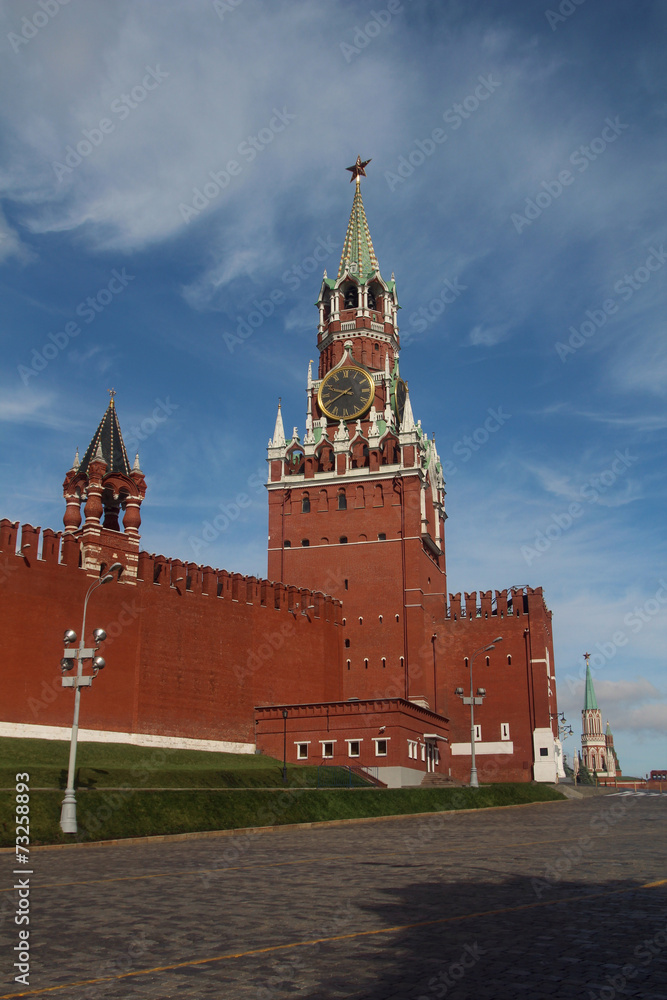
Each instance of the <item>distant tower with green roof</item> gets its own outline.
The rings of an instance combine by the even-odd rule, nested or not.
[[[602,714],[597,703],[589,662],[590,654],[585,653],[586,669],[584,706],[582,712],[582,758],[584,766],[592,773],[605,777],[615,777],[619,769],[613,743],[613,737],[608,721],[605,733],[602,727]]]

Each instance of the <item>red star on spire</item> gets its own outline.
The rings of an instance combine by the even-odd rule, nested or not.
[[[366,177],[365,168],[371,161],[371,159],[362,162],[359,154],[354,165],[347,168],[352,174],[350,182],[356,179],[359,182],[360,175]]]

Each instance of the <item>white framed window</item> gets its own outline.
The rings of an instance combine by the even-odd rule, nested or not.
[[[360,746],[361,740],[357,740],[347,739],[346,741],[348,745],[348,756],[352,758],[353,757],[360,757]]]
[[[481,725],[475,723],[474,730],[474,736],[475,742],[480,742],[482,739],[481,729]]]
[[[418,745],[417,741],[408,740],[408,754],[409,758],[413,759],[417,759],[418,755]]]
[[[320,741],[322,748],[322,758],[333,758],[334,754],[334,745],[336,741]]]
[[[510,730],[509,723],[501,723],[501,740],[510,740]]]
[[[426,760],[426,749],[425,744],[421,744],[421,760],[424,761]]]
[[[375,746],[375,756],[387,756],[388,750],[388,744],[389,738],[374,738]]]
[[[301,760],[308,758],[308,744],[310,741],[305,742],[296,742],[297,752],[297,759]]]

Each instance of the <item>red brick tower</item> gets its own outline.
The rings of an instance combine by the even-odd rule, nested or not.
[[[317,378],[308,364],[306,428],[302,441],[296,428],[286,440],[280,406],[269,448],[269,527],[268,578],[323,590],[344,602],[343,684],[345,697],[400,696],[434,706],[433,678],[422,674],[418,652],[431,637],[433,623],[444,619],[446,600],[444,482],[435,443],[414,419],[407,387],[399,372],[398,302],[394,278],[384,281],[374,252],[360,190],[360,178],[367,163],[358,158],[351,170],[356,189],[337,277],[323,277],[318,303],[319,317],[317,344],[320,354]]]
[[[101,568],[119,560],[124,566],[123,580],[127,583],[136,581],[139,549],[140,508],[146,492],[146,485],[137,454],[132,470],[130,467],[114,403],[115,390],[110,390],[111,396],[108,407],[81,462],[77,451],[72,469],[67,473],[63,486],[66,508],[63,520],[66,534],[74,535],[80,543],[82,568],[97,576]],[[124,512],[122,531],[119,520],[121,508]],[[85,501],[83,527],[80,508]]]

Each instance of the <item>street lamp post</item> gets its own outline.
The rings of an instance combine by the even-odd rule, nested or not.
[[[495,648],[495,644],[502,641],[502,637],[497,637],[492,643],[475,651],[469,661],[470,677],[470,696],[466,697],[463,693],[463,688],[460,687],[455,689],[455,693],[459,696],[465,705],[470,705],[471,731],[471,764],[470,787],[475,788],[479,787],[476,763],[475,744],[474,706],[482,704],[487,691],[483,688],[478,688],[476,696],[474,693],[473,684],[473,665],[475,657],[481,653],[489,651]]]
[[[284,730],[283,737],[284,735],[283,746],[283,760],[282,779],[284,784],[288,783],[287,782],[286,757],[286,723],[288,715],[287,709],[283,709],[282,713],[284,726]]]
[[[68,647],[77,640],[76,633],[70,629],[66,631],[64,636],[65,648],[61,664],[63,674],[72,669],[75,663],[77,668],[75,675],[61,678],[63,687],[75,687],[75,697],[70,749],[67,786],[62,804],[60,826],[64,833],[77,834],[76,802],[74,786],[81,688],[92,685],[92,680],[105,665],[105,660],[97,655],[98,645],[106,639],[106,632],[102,629],[94,629],[94,647],[85,648],[85,634],[87,606],[90,597],[97,588],[114,580],[114,572],[122,570],[121,563],[114,563],[107,574],[89,587],[84,602],[82,628],[78,649]],[[93,674],[83,675],[83,664],[86,659],[91,659]]]

